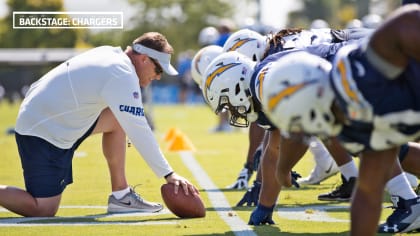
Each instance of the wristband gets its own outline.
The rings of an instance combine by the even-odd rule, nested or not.
[[[165,179],[174,173],[174,171],[172,171],[163,177],[165,178]]]

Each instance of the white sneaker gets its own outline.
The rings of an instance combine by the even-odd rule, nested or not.
[[[311,171],[310,175],[304,178],[302,178],[297,181],[299,184],[308,185],[316,185],[323,181],[324,180],[334,175],[339,172],[339,168],[333,160],[331,160],[330,164],[327,169],[323,169],[318,165],[316,165],[314,169]]]
[[[108,199],[108,213],[119,213],[140,212],[157,212],[163,209],[163,205],[162,205],[158,203],[149,202],[140,197],[132,188],[130,188],[130,192],[126,194],[123,198],[119,199],[117,199],[111,194]]]

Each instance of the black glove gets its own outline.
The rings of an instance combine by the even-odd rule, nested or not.
[[[249,188],[248,189],[245,194],[242,198],[237,204],[236,206],[243,206],[246,202],[246,206],[256,206],[258,203],[260,190],[261,188],[261,182],[260,182],[256,180],[252,183],[254,184]]]
[[[298,173],[295,171],[291,171],[291,181],[292,185],[296,187],[296,188],[300,188],[300,186],[298,182],[297,183],[298,178],[299,178],[303,177]]]
[[[271,207],[266,207],[259,204],[258,204],[257,208],[251,213],[250,219],[248,223],[250,225],[255,225],[255,226],[268,224],[271,225],[276,223],[272,220],[272,216],[275,204]]]

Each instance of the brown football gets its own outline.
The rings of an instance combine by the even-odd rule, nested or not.
[[[161,192],[162,198],[165,204],[169,210],[177,216],[181,218],[194,218],[205,217],[206,211],[202,200],[198,194],[193,194],[189,193],[189,195],[185,195],[184,190],[180,187],[178,192],[176,195],[174,192],[175,185],[171,183],[166,183],[161,186]]]

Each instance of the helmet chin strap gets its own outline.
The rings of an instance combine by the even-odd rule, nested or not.
[[[251,99],[250,103],[250,107],[249,112],[247,115],[247,119],[249,122],[253,122],[257,120],[258,118],[258,114],[255,112],[253,102],[251,98],[250,101]]]
[[[332,128],[332,134],[333,136],[337,136],[341,131],[343,127],[341,124],[334,124]]]
[[[258,116],[259,115],[255,112],[251,112],[253,113],[249,113],[247,116],[247,118],[249,122],[253,122],[257,120]]]

